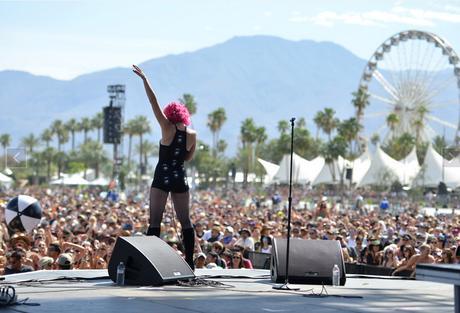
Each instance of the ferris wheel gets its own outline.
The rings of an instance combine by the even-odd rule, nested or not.
[[[460,112],[460,69],[459,58],[450,44],[440,37],[432,33],[414,30],[409,30],[398,33],[387,39],[378,47],[365,66],[360,82],[359,90],[367,95],[369,103],[358,115],[364,127],[366,138],[378,133],[379,138],[384,142],[407,133],[418,140],[429,142],[437,135],[441,136],[445,135],[446,141],[453,141],[458,135]]]

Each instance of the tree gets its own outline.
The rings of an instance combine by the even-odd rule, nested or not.
[[[356,118],[358,122],[359,124],[363,116],[364,110],[369,104],[369,95],[366,89],[362,87],[360,87],[357,92],[353,92],[352,95],[353,96],[352,103],[356,110]]]
[[[325,162],[328,166],[332,175],[333,181],[336,181],[337,176],[335,170],[334,161],[338,159],[338,157],[344,155],[346,151],[347,147],[347,140],[339,135],[328,142],[324,144],[321,150],[321,153],[325,160]]]
[[[371,139],[370,139],[372,144],[375,146],[377,146],[377,145],[380,141],[380,137],[378,133],[374,133],[371,137]]]
[[[194,115],[196,113],[197,109],[197,104],[194,98],[191,94],[186,93],[178,100],[186,106],[190,114],[190,115]]]
[[[4,159],[5,161],[7,157],[7,153],[6,151],[7,147],[11,144],[11,137],[10,135],[5,133],[5,134],[0,135],[0,144],[2,145],[4,152]]]
[[[144,167],[147,168],[148,168],[148,158],[155,154],[158,154],[159,150],[158,151],[158,146],[151,142],[146,140],[144,140],[142,148],[142,152],[141,152],[140,145],[137,145],[136,147],[137,153],[143,153],[142,154]]]
[[[247,178],[250,168],[250,166],[253,162],[253,143],[255,143],[257,139],[258,134],[257,133],[257,128],[252,118],[248,118],[243,121],[240,129],[240,133],[242,142],[242,147],[245,151],[244,156],[245,154],[245,160],[243,164],[243,179],[244,184],[247,184]]]
[[[353,150],[353,141],[357,140],[358,135],[361,130],[361,125],[360,125],[355,117],[353,117],[348,119],[341,122],[338,127],[338,133],[342,138],[348,142],[349,148],[349,156],[354,159]]]
[[[322,128],[322,123],[324,119],[324,112],[322,111],[318,111],[315,116],[313,120],[316,126],[316,139],[320,138],[319,137],[319,132]]]
[[[287,132],[289,128],[289,122],[285,120],[280,120],[278,123],[278,127],[277,127],[279,132],[281,133],[279,134],[283,134],[287,133]]]
[[[131,164],[132,144],[132,137],[137,134],[134,132],[136,131],[135,126],[136,128],[135,122],[136,124],[135,120],[130,120],[124,125],[123,129],[123,133],[128,135],[128,168],[130,168]]]
[[[222,127],[227,118],[226,113],[224,108],[221,107],[216,110],[208,114],[208,120],[207,125],[210,129],[213,135],[213,156],[215,157],[217,154],[217,144],[219,140],[219,134]]]
[[[134,129],[134,134],[138,135],[139,137],[139,151],[140,149],[139,157],[140,175],[146,174],[145,173],[145,169],[142,158],[143,154],[143,136],[146,134],[151,132],[151,129],[149,121],[145,116],[136,116],[133,123]]]
[[[91,120],[91,122],[92,128],[97,130],[97,141],[100,142],[101,142],[101,131],[104,125],[104,119],[103,114],[102,112],[98,112]]]
[[[72,150],[75,150],[75,133],[79,131],[80,126],[76,119],[72,118],[66,124],[67,129],[68,129],[71,134]]]
[[[80,150],[81,158],[85,165],[84,177],[86,178],[86,172],[89,166],[90,167],[94,168],[95,172],[95,177],[98,178],[99,176],[100,167],[100,163],[108,159],[101,143],[90,139],[85,143],[80,146]]]
[[[446,158],[445,154],[447,150],[448,146],[448,145],[444,137],[445,136],[441,136],[437,135],[433,140],[433,148],[441,155],[445,158]]]
[[[67,129],[64,125],[61,120],[55,120],[52,124],[51,128],[53,132],[57,137],[58,146],[57,150],[57,154],[55,156],[56,159],[58,164],[58,179],[60,176],[61,172],[63,163],[62,163],[65,159],[65,155],[61,150],[61,146],[66,143],[69,139],[69,137]]]
[[[220,139],[217,144],[217,153],[219,154],[223,154],[225,151],[228,145],[226,141],[222,139]]]
[[[34,148],[39,144],[39,139],[32,133],[22,139],[22,145],[26,148],[29,155],[32,156]]]
[[[387,125],[390,129],[393,137],[395,136],[395,131],[400,121],[400,119],[399,117],[395,112],[391,113],[387,116],[386,121]]]
[[[324,133],[328,135],[329,142],[330,140],[331,142],[331,136],[332,132],[336,129],[340,122],[338,118],[335,117],[335,110],[331,108],[325,108],[323,112],[322,117],[320,124],[320,126]]]
[[[83,117],[80,123],[80,130],[83,131],[84,135],[84,142],[85,144],[88,140],[88,135],[87,137],[88,132],[92,130],[93,128],[93,126],[90,118],[86,117]]]
[[[49,181],[51,178],[51,170],[52,162],[55,157],[56,152],[54,148],[48,146],[41,152],[41,156],[40,157],[44,159],[46,161],[47,173],[47,180]]]
[[[49,148],[50,142],[51,142],[53,137],[53,133],[52,129],[46,129],[42,132],[40,140],[41,139],[44,143],[45,141],[46,148]]]

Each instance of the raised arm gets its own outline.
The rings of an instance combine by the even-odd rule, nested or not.
[[[134,65],[133,66],[133,72],[139,76],[143,81],[145,90],[152,108],[154,114],[156,118],[159,123],[161,128],[166,128],[169,123],[169,122],[161,109],[159,105],[155,94],[146,76],[143,72],[138,66]]]

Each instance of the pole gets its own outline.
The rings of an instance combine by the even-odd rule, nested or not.
[[[294,117],[290,119],[291,125],[291,139],[290,162],[290,170],[289,185],[288,208],[287,234],[286,258],[285,281],[284,285],[278,286],[274,286],[273,289],[284,290],[300,290],[297,288],[291,288],[288,286],[289,282],[289,261],[290,243],[291,223],[291,219],[292,197],[292,183],[293,161],[293,156],[294,134],[294,125],[295,119]]]

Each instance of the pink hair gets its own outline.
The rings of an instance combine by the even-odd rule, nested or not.
[[[177,102],[172,102],[170,103],[164,107],[163,111],[166,117],[170,122],[174,124],[178,123],[182,123],[188,126],[191,123],[190,116],[189,112],[186,106],[181,103]]]

